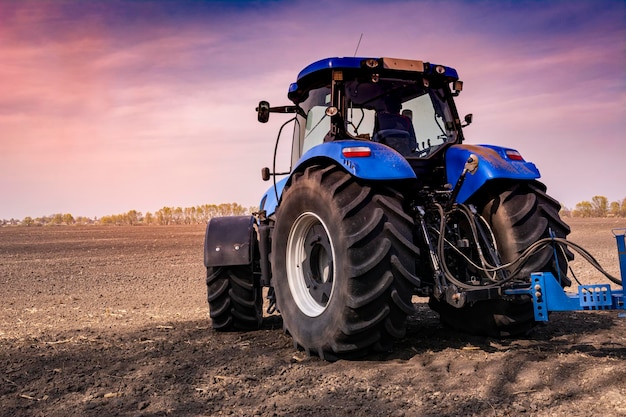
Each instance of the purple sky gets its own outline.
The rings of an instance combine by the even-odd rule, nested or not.
[[[425,60],[457,68],[465,87],[457,102],[461,114],[474,113],[474,122],[466,131],[467,143],[488,143],[516,148],[539,167],[550,194],[568,207],[601,194],[614,201],[626,198],[626,3],[620,0],[556,1],[269,1],[221,2],[199,1],[0,1],[0,219],[34,217],[61,212],[90,217],[136,210],[153,212],[164,206],[190,206],[208,203],[237,202],[245,206],[256,205],[269,184],[260,180],[260,169],[271,164],[276,132],[286,118],[274,114],[268,124],[258,124],[254,108],[261,98],[275,105],[289,104],[285,92],[300,70],[311,62],[329,56],[353,56],[362,32],[358,56],[385,56]],[[286,136],[281,151],[284,168],[288,168]]]

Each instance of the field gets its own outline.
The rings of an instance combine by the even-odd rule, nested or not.
[[[557,313],[527,337],[502,340],[468,336],[444,328],[422,299],[415,299],[416,313],[409,319],[407,337],[396,344],[393,354],[372,356],[358,361],[324,362],[294,349],[290,338],[282,333],[280,316],[266,317],[262,330],[246,333],[215,333],[208,318],[202,259],[204,226],[136,227],[10,227],[0,228],[0,273],[2,306],[0,310],[0,416],[200,416],[223,415],[248,416],[557,416],[626,416],[626,320],[613,311]],[[611,228],[626,227],[624,219],[567,219],[573,229],[569,239],[587,248],[610,273],[619,276],[616,247]],[[607,281],[579,259],[572,264],[577,276],[584,283]]]

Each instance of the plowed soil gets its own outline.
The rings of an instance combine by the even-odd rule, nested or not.
[[[262,330],[245,333],[217,333],[211,329],[207,308],[202,257],[204,226],[134,227],[10,227],[0,228],[0,416],[210,416],[214,415],[259,416],[559,416],[626,416],[626,318],[620,318],[617,311],[553,313],[548,324],[537,327],[528,337],[499,340],[465,335],[444,328],[423,299],[415,298],[415,314],[409,318],[407,334],[391,354],[379,354],[357,361],[326,362],[295,350],[289,337],[283,334],[280,316],[266,316]],[[624,219],[568,219],[573,231],[569,239],[586,247],[609,272],[619,276],[617,252],[611,228],[626,227]],[[579,259],[572,265],[582,283],[607,282],[603,277]]]

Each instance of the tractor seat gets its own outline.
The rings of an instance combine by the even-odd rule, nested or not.
[[[373,141],[389,146],[404,156],[408,156],[415,151],[416,146],[416,142],[415,138],[411,138],[410,134],[406,130],[398,129],[383,129],[385,130],[380,130],[374,134]]]

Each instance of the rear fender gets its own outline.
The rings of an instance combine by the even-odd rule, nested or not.
[[[446,165],[447,183],[454,185],[458,180],[470,155],[474,153],[478,158],[478,168],[474,174],[467,174],[455,202],[464,203],[487,182],[494,179],[504,179],[531,180],[540,178],[540,173],[535,165],[522,159],[514,149],[488,145],[452,145],[446,152]]]
[[[274,213],[280,201],[284,187],[289,183],[294,172],[302,171],[312,163],[335,164],[357,178],[372,181],[382,181],[415,179],[416,175],[406,159],[399,153],[387,146],[376,142],[355,140],[343,140],[323,143],[312,148],[305,153],[296,164],[289,177],[278,182],[275,190],[273,186],[267,191],[261,201],[261,209],[266,211],[268,216]]]
[[[255,218],[252,216],[229,216],[225,217],[215,217],[209,220],[206,230],[204,249],[204,265],[208,267],[243,265],[248,265],[252,263],[253,259],[253,249],[256,241],[254,228]]]

